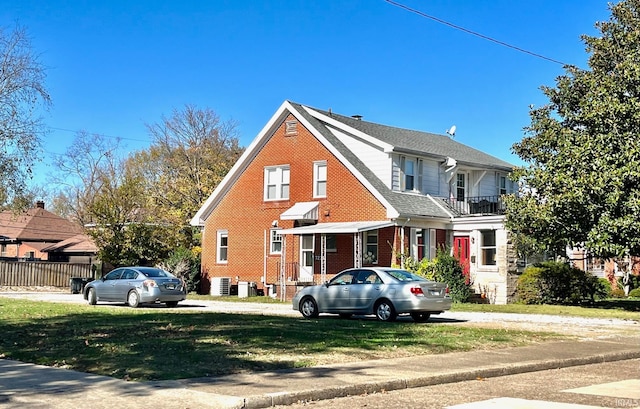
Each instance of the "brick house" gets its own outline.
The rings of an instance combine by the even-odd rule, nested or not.
[[[97,254],[97,248],[91,239],[83,233],[82,227],[46,210],[44,201],[37,201],[34,207],[22,213],[15,213],[11,211],[0,212],[0,257],[6,260],[47,261],[64,262],[90,264]]]
[[[433,258],[438,247],[451,248],[462,261],[478,293],[497,303],[507,303],[515,286],[516,259],[505,230],[501,195],[513,192],[515,187],[507,177],[512,168],[511,164],[460,143],[447,136],[386,126],[285,101],[276,112],[193,218],[190,224],[203,227],[202,246],[203,292],[218,291],[220,282],[235,284],[255,283],[257,290],[290,298],[298,287],[323,281],[345,268],[366,265],[402,265],[405,257]]]

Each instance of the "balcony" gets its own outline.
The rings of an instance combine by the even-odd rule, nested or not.
[[[474,215],[502,215],[505,211],[505,204],[501,196],[495,195],[497,196],[484,196],[468,197],[463,201],[451,198],[443,198],[443,200],[451,210],[459,216]]]

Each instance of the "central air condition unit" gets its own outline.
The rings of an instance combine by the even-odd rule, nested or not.
[[[230,295],[231,282],[231,278],[227,277],[213,277],[211,283],[211,288],[210,295],[215,296],[219,296]]]

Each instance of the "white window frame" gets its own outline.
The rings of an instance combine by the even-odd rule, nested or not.
[[[282,229],[271,229],[270,232],[270,254],[282,254],[282,250],[283,240],[282,236],[278,232]],[[280,245],[280,249],[278,251],[274,246],[278,244]]]
[[[217,236],[216,249],[217,247],[216,255],[216,259],[217,263],[222,264],[228,264],[228,230],[217,230]],[[224,238],[226,244],[222,244]],[[224,257],[222,254],[224,251]]]
[[[327,161],[317,161],[313,163],[313,198],[327,198]],[[321,186],[324,186],[324,193],[321,192]]]
[[[379,241],[378,230],[372,230],[363,232],[363,244],[364,250],[362,256],[363,264],[378,264],[379,254],[378,255]],[[373,258],[370,260],[366,260],[370,252]],[[375,239],[375,243],[373,240],[369,240],[370,237]]]
[[[269,201],[288,200],[290,195],[290,169],[289,165],[280,165],[278,166],[268,166],[264,168],[264,201]],[[272,186],[275,192],[273,197],[269,197],[269,190]],[[269,177],[273,175],[273,178]]]
[[[400,187],[401,191],[416,191],[421,190],[421,186],[417,185],[422,183],[422,178],[420,173],[421,169],[422,161],[418,159],[414,158],[409,158],[405,156],[400,156]],[[410,177],[411,183],[407,183]],[[408,167],[411,167],[410,172]]]
[[[455,197],[457,201],[465,202],[467,195],[467,173],[463,172],[459,172],[456,174],[455,193]],[[460,196],[460,192],[462,188],[462,199]],[[462,184],[459,183],[462,182]]]
[[[497,266],[497,243],[496,230],[480,230],[480,262],[481,266],[488,267],[493,267]],[[493,237],[493,244],[487,244],[485,234],[489,234],[487,233],[492,233]],[[489,260],[486,258],[489,257]]]
[[[498,189],[498,193],[499,195],[503,195],[508,193],[507,186],[507,177],[504,175],[500,174],[498,178],[498,184],[499,182]]]

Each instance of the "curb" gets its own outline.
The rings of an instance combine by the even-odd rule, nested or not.
[[[319,390],[315,389],[293,392],[278,392],[261,395],[245,397],[243,403],[233,409],[260,409],[280,405],[289,405],[301,402],[306,402],[361,395],[428,386],[480,379],[569,367],[591,364],[611,362],[630,359],[640,359],[640,350],[628,350],[583,357],[526,362],[509,365],[493,365],[470,370],[454,371],[435,375],[403,379],[395,379],[386,381],[366,382],[336,387],[330,387]]]

